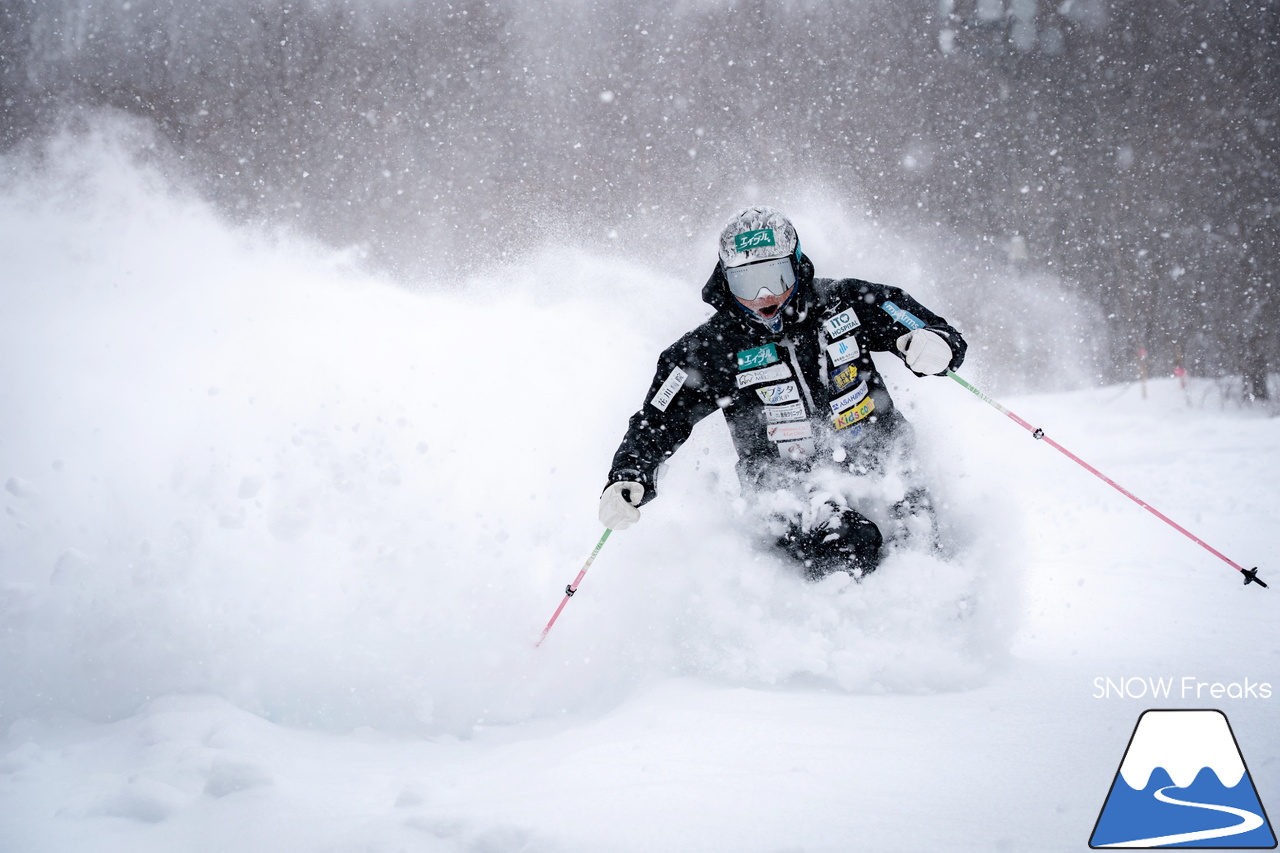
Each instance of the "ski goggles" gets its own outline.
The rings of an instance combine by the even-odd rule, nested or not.
[[[796,278],[790,257],[783,257],[725,269],[725,274],[731,293],[737,298],[743,301],[752,301],[758,298],[762,290],[774,296],[782,296],[796,284]]]

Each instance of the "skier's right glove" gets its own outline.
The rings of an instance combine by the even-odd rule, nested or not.
[[[645,489],[642,484],[632,481],[621,481],[610,484],[601,496],[599,507],[599,520],[608,528],[615,530],[625,529],[640,519],[640,513],[637,508],[643,498]]]
[[[927,329],[917,329],[898,338],[896,344],[907,366],[918,375],[941,375],[948,367],[953,358],[953,354],[947,341],[935,332]]]

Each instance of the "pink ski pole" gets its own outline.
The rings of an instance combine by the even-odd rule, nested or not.
[[[555,623],[570,598],[574,595],[590,566],[602,548],[611,533],[611,529],[606,528],[602,536],[573,582],[565,587],[565,596],[545,627],[535,647],[539,647]]]
[[[1243,574],[1245,586],[1254,582],[1265,589],[1268,585],[1257,576],[1257,567],[1246,569],[1233,561],[1144,501],[1140,499],[1046,435],[1042,429],[1037,428],[1006,408],[949,369],[946,374],[977,396],[980,399],[994,407],[1031,433],[1034,439],[1042,440],[1078,464],[1199,545]]]

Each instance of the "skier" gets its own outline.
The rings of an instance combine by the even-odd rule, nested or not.
[[[774,544],[800,562],[811,580],[843,569],[858,579],[878,566],[885,538],[878,525],[850,506],[848,477],[883,473],[889,460],[900,457],[908,486],[902,499],[889,508],[894,540],[909,533],[908,516],[933,519],[927,493],[914,479],[911,426],[894,406],[870,353],[895,352],[916,375],[940,375],[961,365],[967,345],[955,328],[900,289],[855,279],[817,279],[790,220],[776,209],[755,205],[734,216],[720,235],[718,264],[702,291],[703,300],[716,309],[715,315],[662,352],[652,384],[614,456],[599,508],[599,519],[610,529],[625,529],[641,517],[638,508],[654,498],[660,466],[687,440],[695,424],[714,412],[722,410],[738,455],[737,474]]]

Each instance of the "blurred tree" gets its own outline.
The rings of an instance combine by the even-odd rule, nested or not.
[[[453,270],[541,245],[549,228],[590,241],[617,239],[656,262],[677,262],[672,247],[720,220],[732,204],[817,185],[888,229],[920,228],[961,235],[981,263],[1019,271],[1029,283],[1048,275],[1102,307],[1109,327],[1072,330],[1105,342],[1104,379],[1131,377],[1137,346],[1146,347],[1154,374],[1172,370],[1180,351],[1192,372],[1242,374],[1252,397],[1267,395],[1267,375],[1280,356],[1277,314],[1280,82],[1280,4],[1274,0],[795,0],[701,0],[672,6],[659,0],[381,0],[0,0],[0,148],[45,131],[84,106],[107,107],[150,119],[210,197],[230,211],[299,225],[333,243],[366,247],[374,261],[409,273],[431,266]]]

